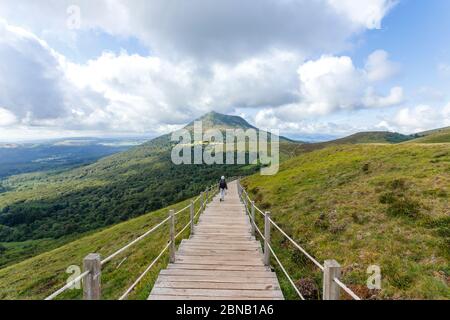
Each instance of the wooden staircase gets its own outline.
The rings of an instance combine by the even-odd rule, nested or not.
[[[237,182],[229,183],[229,190],[224,203],[220,202],[218,195],[207,207],[205,212],[201,215],[194,234],[190,239],[182,241],[176,254],[175,263],[169,264],[168,268],[161,271],[148,300],[282,300],[283,296],[275,273],[264,265],[261,245],[251,234],[251,225],[244,206],[240,201],[237,189]]]

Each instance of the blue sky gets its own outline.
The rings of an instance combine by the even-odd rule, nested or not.
[[[450,61],[450,2],[443,0],[424,1],[416,0],[405,0],[398,3],[397,7],[383,20],[383,28],[379,30],[372,30],[363,35],[363,45],[359,46],[354,54],[355,60],[360,62],[364,60],[366,56],[375,50],[381,48],[389,52],[393,59],[401,62],[403,69],[401,80],[406,85],[420,87],[427,83],[431,85],[439,86],[438,65]]]
[[[422,1],[418,0],[291,0],[287,1],[259,0],[193,0],[188,2],[173,0],[99,0],[94,2],[86,0],[22,0],[19,6],[8,1],[0,4],[0,74],[0,141],[71,136],[159,135],[179,127],[209,111],[240,115],[259,127],[278,129],[286,136],[311,139],[345,135],[360,131],[387,130],[409,133],[450,125],[450,2],[445,0]],[[79,23],[75,29],[68,26],[74,17]],[[80,12],[79,18],[69,9],[74,5]]]

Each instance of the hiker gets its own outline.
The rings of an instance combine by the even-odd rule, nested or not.
[[[228,190],[227,184],[224,176],[222,176],[220,182],[219,181],[220,198],[220,202],[224,201],[225,194],[225,190]]]

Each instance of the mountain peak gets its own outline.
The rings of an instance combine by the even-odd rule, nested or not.
[[[246,121],[246,120],[239,116],[235,116],[222,114],[214,111],[211,111],[187,125],[185,129],[189,129],[193,128],[195,121],[203,121],[203,130],[212,128],[221,130],[228,129],[257,129]]]

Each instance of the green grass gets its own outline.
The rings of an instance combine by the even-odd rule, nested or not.
[[[444,127],[446,128],[441,128],[424,132],[418,133],[413,136],[417,139],[415,139],[409,142],[414,143],[450,143],[450,127]]]
[[[9,266],[42,253],[48,251],[49,251],[71,242],[88,234],[88,233],[82,235],[73,235],[57,239],[51,239],[31,240],[22,242],[0,243],[0,268],[3,268]],[[90,233],[99,232],[97,231],[91,231]]]
[[[103,259],[136,238],[167,217],[168,210],[173,209],[177,210],[186,206],[190,201],[186,201],[142,216],[84,237],[53,250],[0,270],[0,299],[42,299],[64,285],[70,274],[65,272],[70,265],[81,266],[83,258],[88,254],[93,252],[101,254]],[[117,299],[136,279],[167,244],[169,231],[167,224],[153,234],[136,244],[107,264],[102,271],[102,299]],[[134,299],[146,299],[161,268],[166,268],[168,261],[167,252],[141,282],[129,298]],[[180,231],[189,220],[189,210],[177,217],[176,230]],[[81,290],[71,290],[61,295],[60,299],[81,299]],[[182,237],[187,238],[189,232],[189,228]]]
[[[450,144],[403,144],[398,145],[352,145],[331,147],[299,156],[282,164],[279,174],[269,177],[256,175],[246,178],[243,183],[259,206],[271,211],[273,218],[281,227],[320,261],[335,259],[343,266],[343,280],[363,298],[406,299],[450,299],[449,281],[450,277],[449,226]],[[317,291],[321,291],[321,274],[315,266],[297,252],[278,232],[274,231],[273,238],[274,249],[278,254],[295,281],[315,283]],[[371,265],[380,265],[382,274],[382,291],[369,291],[365,286],[367,277],[366,270]],[[286,297],[295,298],[295,294],[282,274],[278,273]],[[264,224],[259,218],[258,222],[261,228]]]
[[[271,177],[255,175],[243,180],[258,206],[270,211],[275,221],[290,235],[320,261],[335,259],[343,266],[343,280],[358,294],[364,298],[405,299],[450,299],[448,283],[450,272],[449,264],[450,224],[448,203],[450,191],[450,144],[433,145],[403,144],[399,145],[352,145],[331,147],[302,155],[283,163],[278,174]],[[83,257],[92,252],[97,252],[105,257],[135,238],[166,217],[169,207],[100,231],[27,260],[0,270],[0,299],[41,299],[63,285],[69,275],[65,272],[68,266],[81,264]],[[166,226],[105,266],[102,276],[103,299],[117,299],[159,253],[168,240],[168,228]],[[272,236],[273,247],[295,281],[304,290],[311,289],[309,298],[319,298],[321,293],[321,272],[275,230]],[[145,278],[129,299],[146,299],[160,270],[167,265],[167,254]],[[380,265],[382,273],[382,290],[370,292],[365,287],[367,277],[366,270],[371,265]],[[289,299],[296,299],[294,291],[279,269],[275,267],[285,295]],[[72,290],[60,298],[79,299],[81,294],[79,290]],[[178,230],[189,220],[186,213],[176,226]],[[186,205],[186,201],[171,207],[180,208]],[[258,215],[258,226],[263,227],[262,218]]]

